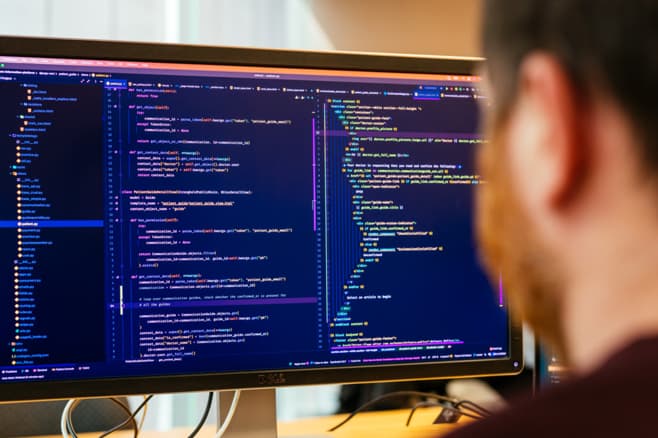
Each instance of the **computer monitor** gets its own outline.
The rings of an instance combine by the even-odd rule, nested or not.
[[[473,72],[479,60],[410,56],[312,52],[2,37],[0,43],[0,159],[3,171],[0,184],[0,277],[2,284],[0,401],[7,401],[333,383],[423,379],[518,373],[522,367],[521,331],[507,308],[501,284],[491,288],[479,265],[472,230],[472,196],[482,182],[474,167],[473,152],[484,141],[478,131],[479,78]]]

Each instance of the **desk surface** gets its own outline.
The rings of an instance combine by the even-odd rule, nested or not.
[[[390,437],[400,438],[411,437],[415,438],[438,437],[445,435],[471,420],[462,418],[458,424],[439,425],[431,424],[439,413],[441,408],[436,407],[417,410],[409,427],[405,426],[410,410],[408,409],[402,410],[371,412],[360,413],[346,424],[333,433],[326,432],[330,427],[334,426],[344,419],[347,415],[339,415],[299,420],[293,422],[279,424],[279,437],[302,437],[309,434],[336,438],[369,437],[386,438]]]
[[[435,425],[431,423],[438,414],[440,407],[420,409],[416,412],[409,427],[404,426],[410,410],[401,410],[361,413],[335,432],[330,433],[326,431],[344,419],[346,415],[337,415],[305,419],[279,423],[278,430],[279,437],[303,437],[307,436],[318,437],[347,438],[357,437],[362,438],[372,437],[383,438],[412,438],[439,437],[470,421],[462,417],[458,425]],[[177,438],[184,437],[191,431],[188,429],[178,429],[167,432],[147,431],[140,434],[140,438]],[[201,438],[212,438],[214,433],[214,426],[206,426],[197,436]],[[111,437],[118,438],[128,438],[133,436],[131,430],[114,433]],[[98,437],[97,432],[87,434],[79,434],[79,438],[87,438]],[[60,434],[51,438],[61,437]]]

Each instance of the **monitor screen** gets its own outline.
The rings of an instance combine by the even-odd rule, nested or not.
[[[0,400],[319,383],[422,378],[518,372],[521,367],[519,334],[507,310],[502,286],[491,287],[478,263],[472,227],[472,196],[482,182],[474,167],[473,152],[483,140],[478,131],[479,78],[471,73],[475,61],[386,56],[329,54],[4,38],[0,42],[0,196],[0,280],[2,284],[0,330]]]

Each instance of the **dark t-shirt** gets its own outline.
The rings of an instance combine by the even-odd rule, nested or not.
[[[619,351],[598,369],[583,377],[572,378],[569,382],[540,394],[533,400],[521,401],[490,418],[479,421],[456,431],[448,438],[465,438],[528,437],[535,438],[578,437],[595,438],[618,437],[658,437],[658,337],[639,340]]]

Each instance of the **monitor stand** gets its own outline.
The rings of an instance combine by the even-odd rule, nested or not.
[[[276,403],[275,389],[264,389],[242,390],[236,412],[229,426],[224,435],[227,438],[277,438]],[[224,422],[233,398],[234,391],[218,391],[218,428]]]
[[[229,426],[224,435],[225,438],[277,438],[276,395],[274,387],[267,389],[258,389],[242,390],[236,412]],[[218,429],[226,417],[233,398],[234,391],[218,391]],[[310,433],[301,435],[295,432],[294,438],[326,438],[327,434],[318,434]]]

